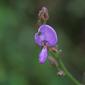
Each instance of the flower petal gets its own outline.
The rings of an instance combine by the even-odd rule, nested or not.
[[[57,35],[55,31],[51,26],[44,24],[45,25],[41,25],[38,31],[39,32],[40,32],[45,36],[44,40],[48,42],[48,46],[55,46],[57,44],[58,40]]]
[[[51,46],[49,47],[54,46],[57,44],[58,40],[56,31],[50,26],[45,24],[44,24],[40,26],[37,33],[35,35],[35,43],[39,45],[40,46],[42,46],[42,42],[45,41],[47,45],[47,46]]]
[[[39,55],[39,62],[42,64],[44,64],[47,58],[48,54],[47,47],[43,47],[43,48]]]
[[[37,32],[35,35],[35,43],[39,45],[40,47],[42,44],[42,40],[41,40],[39,35],[38,34]]]

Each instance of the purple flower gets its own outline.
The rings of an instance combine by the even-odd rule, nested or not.
[[[47,48],[50,47],[55,47],[58,41],[57,35],[55,31],[51,26],[44,24],[40,26],[37,33],[35,35],[35,43],[41,47],[43,47],[41,52],[40,53],[39,58],[39,62],[43,64],[46,60],[48,55],[47,49],[48,50]]]

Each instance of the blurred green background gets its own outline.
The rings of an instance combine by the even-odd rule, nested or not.
[[[0,85],[75,85],[67,76],[63,77],[57,77],[56,69],[52,67],[51,66],[48,62],[48,61],[43,65],[39,64],[38,59],[38,55],[40,51],[39,47],[36,46],[34,42],[34,35],[36,31],[37,33],[37,27],[36,29],[35,25],[37,22],[37,15],[42,6],[46,6],[48,8],[50,17],[48,22],[47,23],[54,27],[58,35],[59,41],[58,45],[60,49],[62,49],[64,54],[63,59],[64,62],[66,66],[71,73],[73,75],[81,82],[85,83],[85,0],[0,0]]]

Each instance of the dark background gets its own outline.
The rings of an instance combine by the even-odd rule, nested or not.
[[[38,57],[40,50],[38,46],[37,47],[34,41],[34,35],[37,30],[36,25],[38,17],[37,18],[38,11],[42,8],[40,7],[45,6],[48,8],[50,17],[47,23],[48,24],[52,26],[56,31],[58,35],[59,40],[58,44],[59,48],[63,50],[64,56],[63,55],[63,60],[66,66],[71,73],[73,75],[81,82],[85,83],[85,0],[0,0],[0,85],[75,85],[67,76],[60,78],[62,77],[57,77],[56,69],[55,69],[49,65],[48,61],[43,65],[39,64],[38,59]]]

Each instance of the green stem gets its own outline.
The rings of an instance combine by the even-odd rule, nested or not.
[[[60,57],[58,53],[57,55],[59,56],[54,55],[56,54],[52,52],[50,52],[57,60],[59,63],[61,67],[64,71],[67,76],[77,85],[81,85],[79,81],[75,79],[72,75],[67,69],[62,61],[61,57]]]
[[[63,63],[61,59],[59,59],[59,62],[66,75],[77,85],[81,85],[78,80],[75,79],[72,75],[71,73],[70,75],[70,73],[67,69]]]

